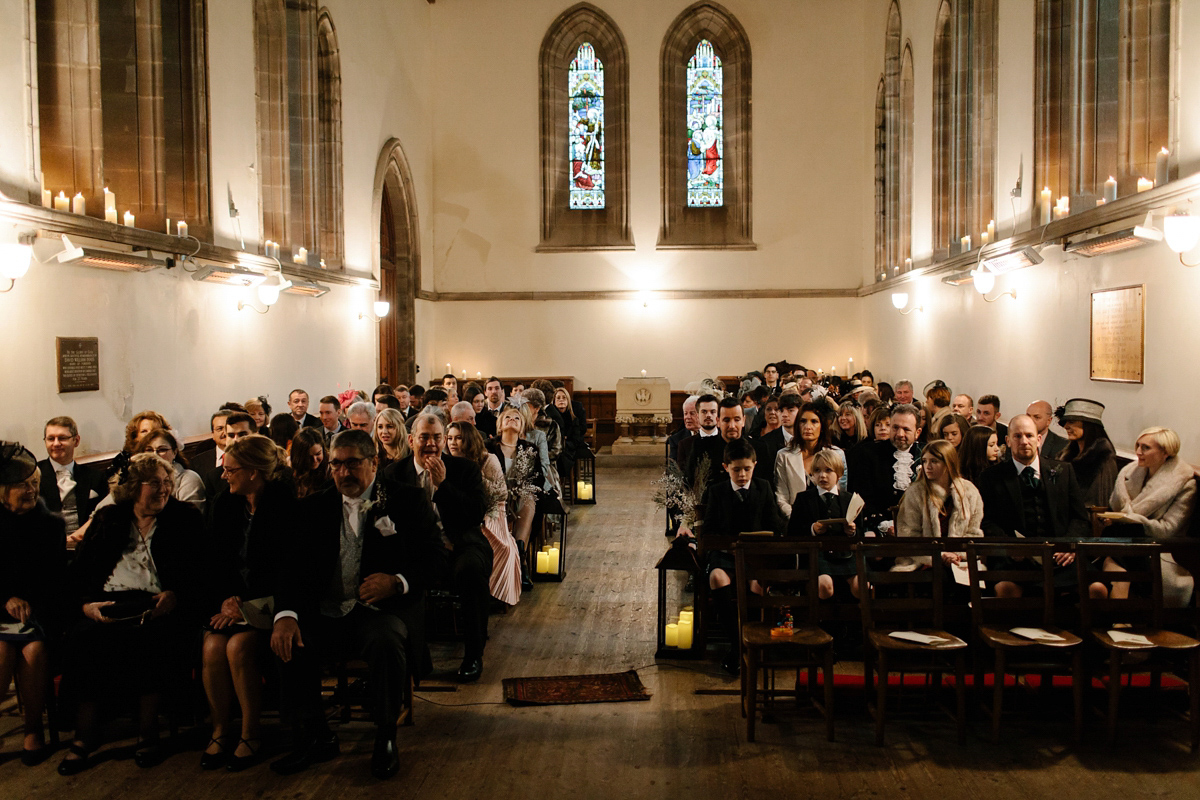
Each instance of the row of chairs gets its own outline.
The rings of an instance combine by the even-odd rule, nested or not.
[[[1070,676],[1073,697],[1075,738],[1082,738],[1085,689],[1097,675],[1108,692],[1107,736],[1114,741],[1123,675],[1149,674],[1151,688],[1158,690],[1164,672],[1187,678],[1191,748],[1200,749],[1200,646],[1195,605],[1173,614],[1168,625],[1162,603],[1161,544],[1076,541],[1027,543],[918,539],[853,545],[862,597],[856,610],[862,626],[864,684],[878,744],[883,744],[891,674],[923,674],[931,687],[941,688],[944,674],[953,674],[958,739],[965,742],[968,655],[974,655],[973,686],[982,691],[986,673],[992,674],[991,733],[999,738],[1006,675],[1037,675],[1043,688],[1056,676]],[[818,556],[829,545],[808,540],[782,540],[743,535],[734,547],[737,564],[743,711],[749,740],[753,742],[756,717],[783,695],[801,699],[801,674],[808,671],[807,695],[825,718],[827,739],[834,740],[834,638],[826,629],[855,606],[817,600]],[[969,603],[949,601],[947,568],[890,571],[896,557],[925,558],[940,566],[942,552],[967,551],[969,589],[956,590]],[[1064,604],[1056,590],[1056,554],[1071,553],[1079,601]],[[1004,581],[1022,586],[1022,597],[999,597],[994,588]],[[776,688],[776,671],[796,670],[794,688]],[[791,612],[795,624],[790,632],[776,631],[784,607]],[[1101,568],[1107,557],[1124,564],[1126,572],[1106,572]],[[1130,584],[1128,599],[1112,598],[1112,584]],[[1108,598],[1091,597],[1088,586],[1105,585]],[[817,673],[821,673],[824,692],[818,698]]]

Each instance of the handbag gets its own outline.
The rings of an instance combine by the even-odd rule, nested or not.
[[[127,591],[108,593],[107,597],[112,601],[110,605],[103,606],[100,610],[101,615],[112,622],[135,622],[140,625],[145,623],[151,616],[157,602],[155,595],[142,591],[132,590]]]

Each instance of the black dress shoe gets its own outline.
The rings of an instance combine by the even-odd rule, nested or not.
[[[289,754],[271,764],[271,769],[279,775],[288,775],[298,773],[317,763],[331,760],[339,755],[339,741],[337,735],[327,730],[314,737],[308,739]]]
[[[215,738],[211,738],[208,745],[216,744],[221,748],[215,753],[203,752],[200,763],[201,769],[208,771],[218,769],[225,765],[230,755],[226,751],[222,740]]]
[[[72,776],[80,773],[86,770],[92,766],[91,752],[83,747],[73,743],[68,747],[69,754],[79,757],[74,759],[65,757],[58,766],[57,770],[60,775],[65,776]]]
[[[165,758],[166,754],[160,739],[140,740],[135,747],[134,762],[140,768],[150,768],[160,765]]]
[[[49,756],[52,749],[43,744],[43,745],[33,750],[23,749],[21,753],[21,760],[22,764],[29,767],[36,766],[44,762]]]
[[[374,748],[371,764],[371,774],[381,780],[386,780],[396,775],[399,769],[400,763],[395,743],[395,734],[389,736],[379,736],[375,739]]]
[[[240,756],[236,755],[236,747],[234,752],[230,754],[226,768],[229,773],[239,772],[255,764],[261,759],[262,747],[261,741],[257,740],[253,740],[239,739],[238,748],[243,744],[250,750],[250,754],[245,756]],[[258,741],[259,743],[257,747],[251,745],[251,741]]]
[[[740,674],[741,660],[740,652],[735,648],[730,650],[721,663],[722,668],[730,675],[736,677]]]
[[[483,663],[481,658],[465,658],[460,667],[457,674],[459,681],[466,683],[478,681],[482,674],[483,670]]]

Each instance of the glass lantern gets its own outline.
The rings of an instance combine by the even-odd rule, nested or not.
[[[698,587],[705,585],[697,553],[685,537],[675,541],[656,565],[658,576],[658,609],[656,658],[698,658],[704,655],[704,639],[701,615],[703,597],[698,594]]]
[[[583,451],[577,455],[575,462],[575,478],[573,488],[572,504],[595,504],[596,464],[595,456],[586,446]]]
[[[542,499],[539,503],[541,514],[541,549],[534,554],[534,569],[530,576],[535,581],[547,582],[552,581],[561,582],[565,577],[565,547],[567,536],[568,513],[558,497],[551,496]]]

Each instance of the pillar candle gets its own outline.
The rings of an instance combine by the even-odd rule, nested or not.
[[[296,262],[303,265],[307,265],[308,261],[308,252],[306,248],[302,246],[298,251],[295,258]]]
[[[1156,171],[1155,186],[1164,186],[1168,181],[1168,170],[1169,152],[1167,148],[1163,147],[1156,156]]]
[[[668,623],[665,627],[665,645],[669,647],[678,647],[678,625],[675,623]]]
[[[549,554],[542,551],[536,552],[536,572],[544,574],[548,571],[549,558]]]
[[[681,619],[678,624],[677,633],[678,646],[682,649],[689,649],[692,647],[693,635],[693,627],[691,619],[685,620]]]
[[[271,254],[274,258],[278,260],[281,254],[280,246],[278,242],[272,242],[272,250]]]
[[[971,236],[969,234],[961,237],[961,242],[962,252],[969,252],[972,248]]]
[[[990,220],[987,226],[987,241],[995,241],[995,223],[994,219]]]
[[[86,215],[86,203],[85,199],[81,193],[77,193],[72,199],[71,204],[71,212],[77,214],[82,215]]]
[[[70,209],[70,200],[66,196],[64,192],[61,191],[53,200],[53,208],[58,211],[68,212]]]
[[[594,485],[591,483],[585,483],[585,490],[583,499],[590,501],[594,499]]]
[[[552,546],[548,553],[549,558],[548,565],[548,572],[552,574],[558,574],[560,570],[560,549],[556,546]]]
[[[986,231],[981,232],[980,241],[981,246],[987,245],[989,243],[990,239],[989,233],[985,230]]]
[[[1104,205],[1107,202],[1105,198],[1101,197],[1096,200],[1096,207]]]
[[[482,373],[479,371],[477,371],[477,381],[482,381]]]
[[[172,235],[171,223],[171,219],[167,218],[165,222],[165,230],[167,235]]]
[[[1052,199],[1052,195],[1049,187],[1045,187],[1040,194],[1040,212],[1039,217],[1041,226],[1047,225],[1051,221]]]
[[[1058,199],[1058,206],[1061,208],[1063,217],[1069,216],[1070,212],[1070,200],[1069,196],[1063,196]]]
[[[446,367],[446,374],[452,374],[451,365],[448,361]]]
[[[178,221],[176,226],[177,232],[177,236],[182,237],[188,237],[188,224],[184,221]]]
[[[124,215],[124,225],[128,227],[135,227],[135,217],[133,213],[127,210]]]
[[[47,189],[42,189],[42,205],[46,208],[53,208],[53,196],[51,191]]]
[[[106,186],[103,191],[104,193],[104,198],[105,210],[116,209],[115,197],[115,193],[111,192]]]
[[[850,376],[854,374],[854,362],[853,358],[849,358],[848,361],[847,371],[847,375]]]
[[[1137,191],[1140,193],[1148,190],[1154,187],[1154,183],[1143,177],[1139,177],[1137,185]]]
[[[694,624],[694,612],[690,608],[686,607],[680,610],[679,617],[679,621],[686,621],[690,624]]]
[[[1106,202],[1112,202],[1116,200],[1118,187],[1115,177],[1110,176],[1104,185],[1104,198]]]
[[[580,499],[586,499],[584,496],[586,482],[582,480],[576,481],[576,497]]]
[[[464,368],[461,372],[461,378],[464,382],[465,381],[467,377],[467,373],[465,369]]]
[[[106,208],[105,213],[105,220],[110,223],[117,224],[118,222],[118,214],[117,210],[114,206],[113,208]]]
[[[911,271],[913,266],[913,262],[912,258],[906,258],[904,262],[904,268],[905,272]]]
[[[641,369],[641,375],[644,379],[647,375],[647,372],[644,368],[642,371]]]

